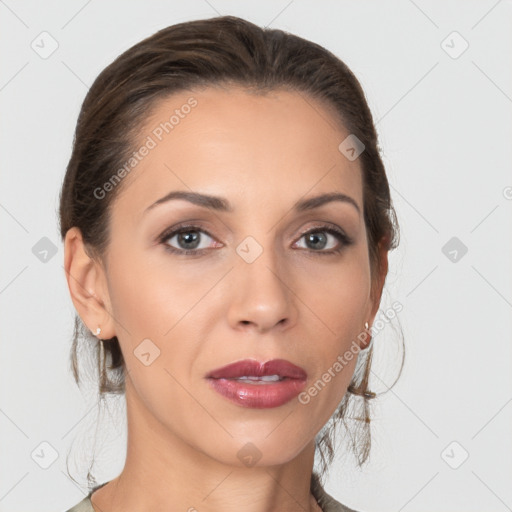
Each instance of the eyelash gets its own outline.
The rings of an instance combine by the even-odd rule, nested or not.
[[[167,230],[158,237],[158,242],[164,245],[165,250],[173,254],[195,256],[199,256],[212,249],[177,249],[165,243],[175,235],[194,231],[203,233],[213,239],[215,238],[205,230],[196,225],[186,224],[181,224],[169,230]],[[323,232],[331,234],[341,243],[340,247],[336,249],[315,251],[310,249],[310,252],[323,255],[330,255],[339,254],[345,248],[353,244],[353,240],[349,237],[341,230],[330,225],[320,225],[301,233],[299,240],[305,236],[314,233]]]

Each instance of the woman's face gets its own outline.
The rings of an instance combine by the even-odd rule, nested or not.
[[[371,300],[368,248],[363,212],[362,179],[359,159],[349,160],[337,147],[350,134],[338,126],[332,114],[312,98],[293,92],[275,91],[265,96],[251,95],[238,88],[181,92],[159,102],[142,129],[134,168],[127,164],[122,191],[113,204],[111,215],[111,242],[106,257],[103,299],[111,316],[102,326],[102,338],[118,335],[127,369],[126,382],[130,427],[142,444],[151,430],[226,463],[243,465],[241,454],[253,451],[260,466],[287,462],[308,446],[342,400],[355,368],[359,335],[375,314],[379,304]],[[286,402],[277,383],[222,381],[242,397],[234,401],[215,390],[206,376],[215,369],[246,358],[262,362],[282,358],[306,371],[306,382],[295,382],[296,394]],[[178,191],[220,198],[200,205],[183,199],[162,200],[167,194]],[[350,199],[311,203],[309,209],[295,206],[312,198],[336,192]],[[188,225],[180,235],[169,232],[183,224]],[[263,386],[277,390],[273,400]],[[247,399],[255,393],[265,395],[263,399]],[[350,361],[343,355],[352,350]],[[340,238],[332,229],[345,233]]]

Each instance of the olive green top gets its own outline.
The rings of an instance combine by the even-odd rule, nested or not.
[[[342,504],[336,500],[324,490],[318,479],[313,476],[311,483],[311,490],[314,496],[321,508],[323,512],[356,512],[356,511]],[[93,492],[109,482],[104,482],[106,483],[95,486],[85,498],[67,511],[65,512],[95,512],[92,505],[90,498]]]

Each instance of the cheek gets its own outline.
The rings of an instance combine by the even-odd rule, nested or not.
[[[370,270],[368,260],[365,256],[364,250],[352,250],[340,257],[339,261],[329,265],[310,265],[307,270],[300,279],[301,287],[300,296],[312,311],[325,325],[332,335],[330,338],[350,335],[355,330],[363,329],[366,310],[370,296]]]
[[[198,414],[193,401],[180,383],[188,388],[188,375],[199,350],[195,340],[200,339],[193,330],[198,323],[194,306],[212,285],[208,283],[190,285],[190,277],[152,265],[147,260],[130,257],[119,261],[109,276],[111,295],[112,311],[131,387],[136,393],[126,393],[134,400],[141,401],[153,416],[168,424],[190,424],[192,414]],[[177,422],[176,418],[184,419]]]
[[[334,265],[330,268],[317,266],[302,280],[301,291],[298,295],[305,298],[304,303],[310,308],[315,328],[309,334],[315,338],[314,351],[309,352],[308,360],[314,363],[314,375],[299,401],[310,408],[311,413],[326,421],[340,403],[353,376],[359,352],[360,341],[357,336],[364,332],[365,316],[370,295],[370,275],[368,261],[363,254],[355,252],[345,258],[339,265]]]
[[[147,254],[132,252],[129,256],[119,257],[109,273],[109,291],[112,307],[112,313],[116,322],[121,335],[127,335],[135,340],[153,336],[160,339],[173,328],[195,305],[206,292],[210,284],[190,273],[184,272],[182,268],[170,265],[168,260],[160,256],[158,260]]]
[[[128,370],[133,373],[133,379],[141,379],[141,386],[160,386],[161,377],[169,381],[171,373],[181,380],[188,378],[195,359],[201,351],[202,332],[208,329],[209,323],[219,316],[210,310],[214,305],[208,292],[218,279],[217,274],[211,272],[199,275],[197,271],[180,269],[161,258],[156,262],[146,255],[135,257],[132,253],[129,257],[120,258],[109,274],[109,290],[116,329]],[[155,361],[146,367],[144,363]]]

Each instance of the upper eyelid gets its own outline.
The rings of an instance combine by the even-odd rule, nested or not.
[[[166,233],[170,234],[179,231],[188,229],[192,231],[200,231],[205,233],[214,238],[209,232],[208,228],[204,227],[199,223],[198,224],[192,223],[185,223],[183,224],[179,223],[173,227],[169,227],[164,230],[159,237],[167,236]],[[347,231],[341,227],[337,226],[337,224],[333,222],[327,221],[317,221],[317,224],[309,227],[301,231],[301,234],[307,233],[309,231],[313,229],[325,229],[330,227],[341,230],[344,234]]]

